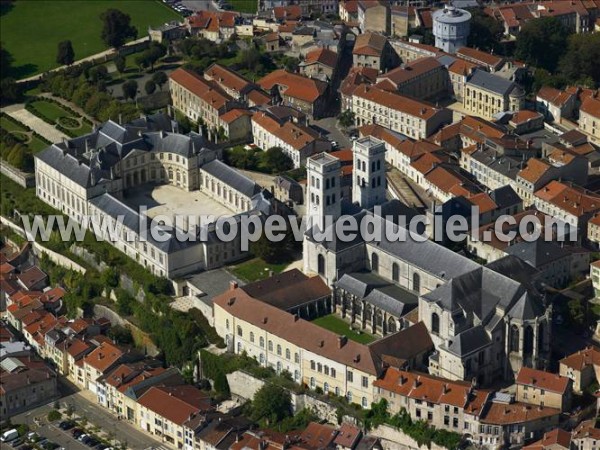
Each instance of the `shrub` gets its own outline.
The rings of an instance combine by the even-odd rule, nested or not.
[[[62,415],[58,410],[54,409],[50,411],[47,416],[48,421],[52,422],[60,420],[62,417]]]

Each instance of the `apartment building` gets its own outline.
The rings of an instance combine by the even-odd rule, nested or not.
[[[430,57],[425,57],[410,62],[400,67],[393,69],[378,77],[376,87],[416,98],[422,100],[434,101],[447,97],[449,93],[449,78],[445,68],[437,59]]]
[[[380,72],[397,65],[397,57],[385,35],[369,31],[359,35],[355,39],[354,47],[352,52],[353,56],[353,67],[364,67],[377,69]]]
[[[236,24],[241,16],[238,12],[226,11],[216,11],[198,10],[196,13],[186,18],[184,24],[191,36],[200,36],[211,41],[219,43],[228,39],[236,32]]]
[[[341,101],[341,110],[344,111],[351,109],[352,103],[352,95],[357,88],[363,84],[373,85],[376,81],[379,73],[377,69],[361,67],[352,67],[346,77],[341,83],[339,90]]]
[[[475,69],[477,68],[477,65],[458,58],[447,64],[447,68],[449,79],[450,94],[458,101],[462,102],[465,95],[465,90],[467,82]]]
[[[203,72],[204,79],[210,82],[214,82],[222,90],[235,100],[245,102],[247,99],[247,94],[257,87],[250,81],[236,72],[215,62]]]
[[[594,383],[600,382],[600,350],[595,347],[589,347],[571,354],[567,356],[559,361],[559,372],[561,376],[570,378],[573,382],[573,390],[577,393],[582,393],[588,387]]]
[[[358,0],[341,0],[339,3],[339,15],[341,20],[345,22],[358,21]]]
[[[493,73],[501,69],[505,61],[503,57],[495,55],[476,49],[468,47],[462,47],[456,51],[456,56],[477,66],[483,68],[489,72]]]
[[[397,54],[403,62],[407,63],[416,59],[426,57],[438,57],[446,54],[436,47],[418,42],[410,41],[406,41],[398,39],[391,39],[390,43]]]
[[[390,3],[386,0],[358,0],[357,16],[360,29],[363,33],[371,31],[388,35],[390,30]]]
[[[326,48],[317,48],[307,53],[304,59],[299,65],[299,72],[304,76],[310,78],[317,78],[326,81],[332,80],[336,71],[338,59],[338,54],[335,52]]]
[[[560,123],[563,118],[568,119],[572,117],[576,106],[577,96],[571,93],[547,86],[543,86],[536,95],[536,110],[543,114],[547,121],[552,122]]]
[[[517,111],[523,108],[524,100],[524,91],[515,83],[480,69],[473,72],[466,84],[465,91],[465,95],[463,99],[463,108],[470,113],[488,119],[492,119],[495,114],[507,111]]]
[[[581,105],[579,112],[579,122],[578,120],[579,129],[589,137],[590,141],[600,146],[600,98],[590,97],[585,97]]]
[[[305,126],[288,121],[281,123],[271,116],[264,112],[256,112],[252,118],[252,132],[254,144],[265,151],[273,147],[280,147],[287,156],[293,161],[295,169],[304,166],[308,157],[314,154],[331,150],[331,143],[321,137],[313,130]]]
[[[430,136],[444,125],[452,121],[452,113],[449,109],[435,107],[429,104],[398,94],[386,91],[376,87],[362,85],[354,90],[352,98],[352,110],[355,114],[357,127],[375,123],[415,139],[424,139]]]
[[[328,109],[328,83],[316,79],[312,79],[280,69],[270,73],[257,82],[265,91],[269,92],[273,100],[273,104],[280,104],[298,109],[312,118],[321,118]]]
[[[526,367],[522,367],[516,378],[516,400],[525,403],[538,406],[546,406],[566,412],[571,411],[572,393],[572,380],[567,377],[547,372]]]
[[[587,225],[588,221],[594,214],[600,210],[600,196],[577,186],[554,180],[541,189],[536,192],[534,196],[534,204],[537,209],[564,222],[565,226],[565,233],[577,232],[577,240],[580,241],[587,236]]]
[[[213,410],[209,395],[190,385],[169,386],[152,386],[138,399],[138,419],[137,426],[146,432],[155,436],[163,442],[175,448],[182,449],[185,444],[187,448],[193,448],[193,443],[185,434],[185,424],[199,414]]]
[[[452,381],[413,371],[409,372],[390,367],[386,371],[385,375],[374,383],[376,400],[386,399],[391,413],[399,412],[403,409],[409,414],[413,421],[425,421],[436,428],[469,435],[470,441],[484,447],[507,446],[511,444],[522,444],[532,437],[541,437],[545,431],[553,429],[558,423],[561,410],[548,407],[535,407],[519,402],[514,402],[508,395],[495,394],[487,390],[477,389],[470,383]]]

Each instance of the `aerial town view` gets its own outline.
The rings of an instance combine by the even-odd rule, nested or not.
[[[0,0],[0,448],[26,450],[600,450],[600,0]]]

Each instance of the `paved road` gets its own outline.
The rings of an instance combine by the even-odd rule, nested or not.
[[[215,10],[217,9],[214,3],[210,0],[182,0],[181,4],[187,8],[193,11],[204,10]]]
[[[24,124],[51,142],[55,143],[60,141],[64,138],[68,138],[68,136],[53,126],[26,110],[24,104],[14,104],[16,105],[11,105],[4,108],[1,110],[18,121]]]
[[[348,136],[338,127],[337,122],[337,118],[333,117],[329,117],[323,119],[317,120],[313,120],[310,122],[310,126],[326,135],[324,136],[331,141],[336,141],[340,148],[352,148],[352,143]]]
[[[75,416],[84,417],[91,423],[106,433],[112,433],[116,440],[127,445],[129,449],[140,450],[160,446],[160,442],[128,422],[116,420],[116,417],[95,402],[91,393],[86,391],[81,391],[59,399],[61,405],[69,404],[73,407]],[[86,447],[74,441],[70,435],[63,432],[53,424],[48,424],[46,420],[47,413],[53,408],[54,402],[37,408],[27,413],[15,416],[11,419],[14,424],[28,423],[35,431],[69,450],[82,450]],[[34,417],[41,418],[41,426],[37,427],[34,424]],[[64,446],[62,441],[69,444]]]

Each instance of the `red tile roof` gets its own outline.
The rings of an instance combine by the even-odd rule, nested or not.
[[[580,108],[580,111],[584,112],[596,118],[600,119],[600,99],[596,98],[588,97],[583,102]]]
[[[548,86],[544,86],[538,91],[537,96],[543,100],[554,105],[561,107],[565,105],[569,99],[574,95]]]
[[[212,108],[219,109],[223,107],[232,100],[232,98],[215,85],[196,74],[184,68],[180,68],[171,73],[170,80],[182,86],[196,96],[200,98]]]
[[[252,112],[248,110],[244,109],[236,108],[226,112],[219,117],[220,120],[226,123],[231,123],[243,116],[252,116]]]
[[[516,383],[521,385],[533,387],[565,395],[569,387],[570,379],[559,375],[539,370],[523,367],[520,370],[516,378]]]
[[[389,71],[387,73],[383,74],[378,77],[378,82],[386,80],[396,87],[396,89],[404,83],[423,76],[428,73],[443,68],[442,64],[436,59],[432,57],[423,57],[412,61],[402,66]]]
[[[583,369],[588,366],[600,366],[600,350],[596,347],[589,347],[572,354],[560,360],[560,364],[564,364],[564,365],[578,371],[584,370]]]
[[[553,450],[557,450],[557,447],[561,447],[565,449],[570,449],[571,441],[571,433],[559,428],[550,431],[545,433],[542,439],[524,447],[523,446],[523,450],[543,450],[552,448]]]
[[[421,101],[395,93],[389,92],[372,86],[362,85],[356,88],[353,95],[360,98],[371,101],[377,104],[385,106],[391,109],[405,113],[424,120],[430,119],[440,112],[442,109]]]
[[[326,92],[328,84],[319,80],[308,78],[279,69],[263,77],[258,83],[265,90],[270,91],[273,86],[278,85],[284,87],[283,91],[284,95],[298,99],[307,102],[314,102]]]
[[[375,381],[373,385],[378,388],[403,396],[436,404],[445,404],[462,408],[469,414],[477,415],[481,413],[491,391],[473,389],[470,383],[459,381],[452,381],[423,373],[399,370],[395,368],[388,368],[383,378]]]
[[[372,32],[366,32],[366,33],[358,35],[355,40],[353,51],[353,55],[359,55],[381,57],[388,39],[380,34]]]
[[[124,352],[119,348],[109,343],[104,342],[84,358],[84,363],[94,368],[98,371],[102,373],[104,372],[114,364],[123,356]]]
[[[485,65],[493,67],[497,67],[503,62],[503,58],[480,50],[467,47],[461,47],[456,53],[458,57],[462,57],[466,59],[471,61],[480,62]]]
[[[209,395],[189,385],[183,385],[175,387],[158,387],[154,386],[149,389],[138,399],[138,404],[152,411],[156,414],[178,425],[182,425],[195,415],[202,411],[206,411],[211,409]]]
[[[298,5],[291,5],[287,6],[278,6],[273,8],[273,12],[275,19],[280,20],[299,20],[302,16],[302,8]]]
[[[357,427],[348,423],[343,423],[340,428],[337,436],[334,442],[338,446],[350,448],[354,448],[362,434],[361,430]]]
[[[305,59],[304,63],[307,64],[320,63],[331,68],[335,68],[337,61],[338,56],[336,52],[333,51],[326,48],[318,48],[307,53]]]
[[[531,421],[537,421],[545,418],[558,417],[560,414],[560,410],[553,408],[537,406],[533,406],[518,402],[510,404],[492,402],[486,412],[485,416],[480,419],[480,422],[484,424],[499,425],[519,424]]]
[[[541,189],[536,192],[535,196],[544,201],[547,202],[568,213],[579,217],[585,214],[594,212],[600,210],[600,196],[584,189],[573,185],[569,185],[555,180],[551,182]]]
[[[235,72],[219,64],[213,64],[204,71],[204,77],[209,80],[213,80],[220,85],[225,87],[230,90],[240,93],[251,86],[251,82],[247,79]]]

